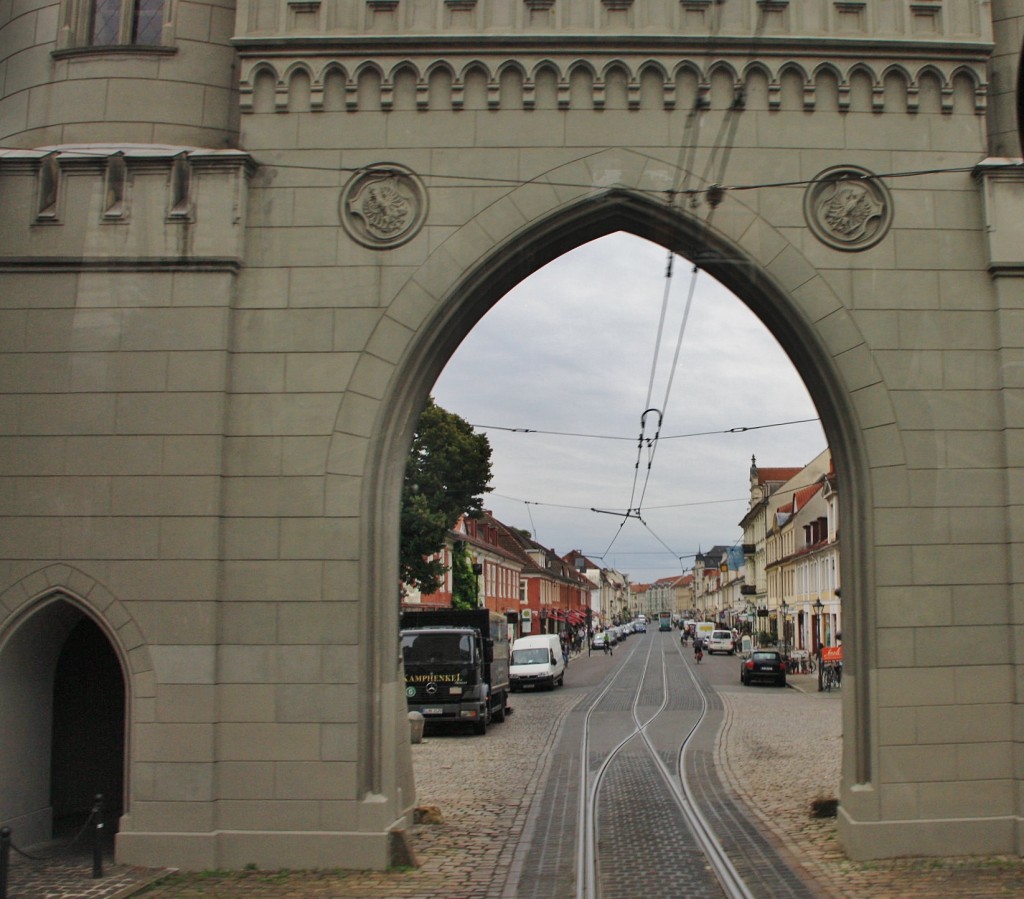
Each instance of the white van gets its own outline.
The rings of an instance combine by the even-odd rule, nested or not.
[[[705,647],[715,629],[714,622],[697,622],[695,626],[695,636],[701,638],[705,643]]]
[[[513,642],[510,660],[510,684],[513,691],[520,689],[533,688],[545,685],[549,690],[564,682],[565,665],[559,637],[553,633],[521,637]]]

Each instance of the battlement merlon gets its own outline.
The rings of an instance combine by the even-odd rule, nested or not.
[[[241,38],[277,35],[290,38],[310,34],[356,37],[427,40],[469,38],[477,45],[486,40],[514,38],[519,42],[549,41],[565,42],[589,36],[613,40],[653,39],[706,41],[763,39],[778,40],[793,36],[846,39],[866,38],[936,44],[948,41],[993,41],[992,17],[986,5],[958,0],[919,0],[902,4],[884,0],[622,0],[282,0],[239,0],[236,34]]]

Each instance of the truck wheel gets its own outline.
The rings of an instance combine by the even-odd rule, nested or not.
[[[497,723],[501,723],[505,721],[506,713],[506,697],[502,695],[500,704],[494,715],[494,721]]]
[[[485,735],[487,731],[487,722],[486,718],[477,721],[474,725],[474,732],[478,735]]]

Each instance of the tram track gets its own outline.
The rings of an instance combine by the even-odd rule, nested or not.
[[[675,811],[676,821],[661,821],[667,830],[685,830],[690,839],[678,841],[683,846],[691,841],[703,855],[703,867],[690,859],[688,877],[704,881],[702,894],[721,895],[731,899],[753,899],[753,894],[737,871],[710,824],[701,813],[686,774],[686,754],[689,743],[708,714],[706,689],[686,662],[679,646],[667,654],[664,639],[649,639],[632,647],[624,663],[620,665],[585,709],[581,738],[576,859],[576,899],[605,899],[609,892],[602,879],[600,806],[614,765],[627,764],[626,753],[631,752],[633,768],[657,770],[662,787],[660,800],[664,811]],[[632,728],[605,747],[595,738],[596,717],[608,703],[608,697],[631,678],[637,678],[630,705]],[[681,740],[677,735],[670,754],[666,749],[665,736],[655,737],[651,731],[664,717],[672,717],[666,724],[671,732],[681,715],[670,710],[672,693],[669,676],[684,671],[700,705],[695,714],[686,715]],[[652,703],[641,701],[645,693],[660,684],[660,701],[651,713]],[[668,753],[674,757],[674,772],[664,758]],[[636,747],[641,747],[642,762],[637,759]],[[678,666],[668,664],[673,657],[678,657]],[[597,755],[596,766],[590,763],[593,754]],[[708,871],[715,884],[708,883]],[[647,649],[640,659],[641,646]]]

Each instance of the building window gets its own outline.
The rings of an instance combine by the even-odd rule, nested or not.
[[[63,0],[64,24],[59,36],[57,53],[110,50],[116,48],[151,48],[165,52],[174,52],[167,44],[174,42],[168,16],[169,0]]]
[[[93,46],[107,46],[124,44],[137,45],[158,45],[161,41],[163,18],[163,0],[95,0],[92,4],[92,18],[89,43]]]

